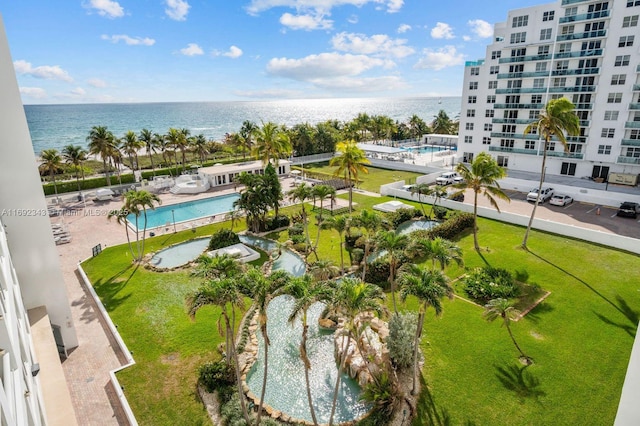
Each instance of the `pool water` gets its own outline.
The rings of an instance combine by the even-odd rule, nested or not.
[[[289,250],[283,248],[279,256],[274,263],[272,267],[273,270],[283,270],[294,276],[302,276],[306,271],[306,266],[303,260],[297,255]],[[247,235],[239,235],[240,240],[242,243],[256,247],[268,253],[269,251],[278,249],[278,245],[275,241]]]
[[[301,320],[292,325],[287,322],[295,299],[289,296],[280,296],[273,299],[267,308],[268,322],[268,332],[271,343],[269,347],[269,364],[265,397],[266,404],[295,418],[312,421],[307,398],[303,364],[299,356],[299,346],[302,328]],[[309,372],[312,397],[318,423],[328,423],[332,405],[334,389],[338,371],[334,355],[334,347],[333,334],[319,329],[317,322],[324,308],[324,304],[316,303],[308,310],[308,335],[307,348],[312,367]],[[343,373],[334,418],[335,423],[357,419],[368,411],[368,407],[359,400],[361,389],[355,381]],[[259,397],[262,388],[263,372],[263,352],[264,344],[261,334],[257,332],[259,346],[257,359],[247,376],[247,384],[253,393]]]
[[[157,207],[153,210],[147,210],[147,229],[157,228],[163,226],[173,226],[173,224],[211,216],[226,213],[234,209],[232,204],[239,198],[239,194],[234,193],[193,201],[165,206],[161,206]],[[128,221],[135,230],[136,227],[136,220],[134,215],[131,214],[126,217]],[[144,226],[144,219],[142,215],[138,218],[138,223],[141,228]]]
[[[433,227],[438,224],[438,222],[424,219],[419,220],[412,220],[404,222],[396,228],[396,233],[403,235],[408,234],[415,231],[422,230],[427,230]]]

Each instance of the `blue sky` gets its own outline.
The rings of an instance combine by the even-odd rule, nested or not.
[[[508,10],[538,4],[533,0],[510,0],[493,2],[464,0],[437,1],[429,0],[122,0],[20,0],[7,2],[0,6],[23,100],[27,104],[66,103],[199,101],[257,100],[297,98],[445,96],[461,96],[464,61],[484,57],[486,45],[490,42],[494,23],[505,21]]]

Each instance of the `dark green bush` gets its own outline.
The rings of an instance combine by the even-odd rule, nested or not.
[[[86,191],[107,186],[107,182],[105,177],[99,177],[97,178],[93,178],[85,179],[84,181],[80,180],[80,186],[82,191]],[[56,185],[58,194],[60,194],[78,191],[78,185],[76,180],[71,181],[57,182]],[[121,177],[122,185],[134,183],[135,180],[133,174],[123,174]],[[53,183],[48,183],[43,185],[43,190],[46,195],[55,195],[55,189]],[[119,181],[117,175],[110,175],[111,185],[118,185]]]
[[[350,251],[352,264],[359,264],[362,260],[364,256],[364,250],[359,248],[355,248]]]
[[[288,229],[288,231],[289,237],[293,239],[293,236],[299,235],[303,235],[304,233],[304,227],[302,223],[293,223]]]
[[[221,229],[212,235],[209,243],[208,250],[215,250],[232,245],[240,243],[240,239],[236,233],[228,229]]]
[[[416,217],[422,216],[422,212],[415,208],[403,208],[387,214],[387,219],[393,228],[397,228],[401,224]]]
[[[229,385],[234,383],[235,374],[234,369],[231,365],[227,364],[224,359],[222,359],[215,362],[206,363],[199,368],[199,381],[205,388],[208,392],[212,392],[220,387]]]
[[[446,216],[448,211],[446,208],[439,206],[434,206],[433,208],[433,212],[437,220],[443,220]]]
[[[357,231],[353,231],[349,234],[345,234],[345,246],[348,250],[349,249],[355,248],[355,243],[362,235],[363,234]]]
[[[465,291],[470,298],[479,303],[485,303],[492,299],[501,298],[507,299],[517,297],[519,291],[514,278],[512,274],[503,268],[497,268],[486,266],[482,268],[476,268],[469,272],[463,280],[465,287]]]
[[[465,230],[473,227],[473,214],[469,213],[462,213],[454,215],[444,222],[434,227],[429,230],[425,231],[427,236],[432,239],[438,237],[453,241],[461,233]]]
[[[271,217],[267,218],[264,231],[271,231],[282,228],[290,226],[290,218],[286,215],[277,215],[279,216]]]
[[[295,234],[297,235],[292,235],[290,238],[294,245],[297,244],[304,244],[306,239],[304,235],[299,235]]]

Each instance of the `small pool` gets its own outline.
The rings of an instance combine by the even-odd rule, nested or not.
[[[413,147],[401,148],[404,150],[415,153],[420,154],[421,154],[444,151],[448,150],[455,151],[457,147],[453,146],[449,147],[439,146],[432,146],[428,145],[430,146]]]
[[[157,207],[153,210],[147,210],[147,229],[151,229],[163,226],[173,226],[174,223],[179,223],[196,219],[208,217],[219,214],[226,213],[233,210],[233,203],[239,198],[240,194],[235,193],[166,206],[161,206]],[[126,217],[128,221],[135,230],[135,215],[131,214]],[[137,220],[142,228],[144,219],[142,215]]]
[[[415,231],[422,230],[427,230],[432,228],[439,223],[438,222],[425,219],[418,220],[411,220],[401,223],[396,229],[396,233],[403,235],[408,234]]]
[[[200,238],[175,245],[159,251],[153,255],[150,261],[151,265],[157,268],[173,268],[184,265],[194,260],[202,254],[207,249],[210,238]]]
[[[299,256],[284,247],[281,254],[274,263],[272,269],[275,270],[284,270],[294,276],[303,276],[306,270],[306,266],[303,260]],[[240,240],[242,243],[256,247],[266,252],[278,249],[278,245],[275,241],[248,235],[239,235]]]
[[[266,404],[295,418],[312,421],[308,405],[303,363],[300,359],[298,349],[301,337],[301,322],[297,320],[293,327],[287,322],[294,302],[291,296],[278,296],[270,302],[267,309],[268,321],[268,332],[271,343],[269,347],[269,368],[265,398]],[[308,335],[307,348],[312,367],[309,371],[311,392],[318,423],[328,423],[331,410],[335,383],[338,371],[334,355],[333,333],[319,330],[317,321],[323,311],[324,305],[316,302],[308,311]],[[356,382],[343,373],[334,418],[335,424],[356,419],[368,412],[368,407],[359,400],[361,389]],[[247,383],[252,393],[259,396],[261,391],[264,367],[262,354],[264,346],[261,334],[257,333],[259,346],[257,359],[247,376]]]

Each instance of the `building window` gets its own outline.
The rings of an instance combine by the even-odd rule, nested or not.
[[[629,138],[635,140],[639,140],[640,138],[640,130],[638,129],[633,129],[635,130],[631,130]]]
[[[554,78],[553,81],[553,87],[565,87],[566,83],[566,78],[564,77],[560,77],[562,78]]]
[[[556,70],[567,70],[569,66],[569,61],[567,60],[561,60],[563,61],[558,61],[556,64]]]
[[[607,103],[621,103],[622,101],[622,93],[618,93],[609,93],[608,96]]]
[[[468,109],[466,113],[466,116],[469,117],[475,117],[475,109]]]
[[[473,76],[475,76],[479,75],[479,67],[471,67],[470,72],[470,74]]]
[[[574,25],[566,25],[561,28],[561,33],[562,35],[566,35],[573,34],[575,29]]]
[[[615,121],[618,119],[619,115],[619,111],[605,111],[604,118],[605,121]]]
[[[576,171],[576,163],[572,163],[564,162],[561,165],[561,169],[560,173],[561,175],[565,175],[574,176]]]
[[[491,59],[499,59],[501,56],[501,51],[497,50],[499,51],[492,51],[491,54]]]
[[[598,148],[597,152],[598,154],[609,155],[611,154],[612,145],[598,145]]]
[[[532,95],[531,98],[531,103],[534,104],[538,104],[542,103],[542,95]]]
[[[520,48],[518,49],[512,49],[511,52],[511,57],[522,57],[526,55],[526,48]]]
[[[486,145],[490,145],[491,143],[491,138],[489,137],[483,137],[482,140],[482,144]]]
[[[474,105],[477,101],[477,97],[475,96],[469,96],[468,99],[468,103],[473,103]]]
[[[513,148],[515,143],[514,139],[501,139],[500,142],[500,146],[504,148]]]
[[[566,53],[571,52],[571,48],[572,44],[570,43],[560,43],[558,46],[558,52],[561,53]]]
[[[508,167],[508,157],[506,156],[497,156],[497,162],[498,166],[503,167]]]
[[[543,21],[553,21],[554,19],[554,17],[555,11],[546,11],[548,12],[543,12]]]
[[[537,142],[528,140],[526,141],[525,142],[525,149],[530,150],[535,150],[536,148],[536,143]]]
[[[544,85],[545,79],[541,78],[537,78],[533,80],[533,88],[544,88]]]
[[[598,3],[590,5],[589,4],[588,11],[589,13],[601,11],[609,9],[608,8],[608,2],[601,2],[603,3]]]
[[[616,56],[614,64],[614,66],[628,66],[630,61],[630,55],[618,55],[620,56]]]
[[[625,28],[632,27],[636,27],[638,24],[638,20],[639,16],[637,15],[633,15],[635,16],[628,16],[623,18],[623,23],[622,27]]]
[[[611,85],[624,85],[626,81],[626,74],[614,74],[616,75],[612,75]]]
[[[543,45],[538,47],[538,55],[543,55],[548,54],[550,50],[550,46],[548,45]]]
[[[468,122],[465,125],[465,130],[470,130],[470,131],[474,130],[474,123]]]
[[[520,103],[520,95],[507,95],[505,99],[505,103],[510,104],[516,104]]]
[[[563,97],[563,95],[561,94],[552,94],[551,96],[551,100],[559,99]]]
[[[615,128],[603,128],[601,132],[601,137],[606,138],[614,138],[615,132]]]
[[[633,46],[634,40],[635,37],[632,35],[628,36],[624,36],[620,37],[618,47],[628,47]]]
[[[507,83],[507,88],[521,88],[522,86],[522,80],[509,80]]]
[[[464,139],[464,143],[472,143],[473,141],[473,140],[472,136],[465,136]]]
[[[523,15],[525,16],[518,16],[513,18],[512,23],[512,28],[527,26],[528,22],[528,15]]]
[[[537,120],[539,117],[540,112],[536,110],[530,110],[529,113],[529,119],[532,119]]]
[[[536,63],[536,72],[543,72],[547,71],[547,62],[540,62]]]
[[[525,43],[526,41],[526,32],[517,32],[519,33],[515,33],[511,34],[510,39],[510,43],[512,44]]]
[[[626,157],[630,157],[639,158],[640,156],[640,147],[628,147],[625,154]]]
[[[491,109],[487,109],[486,111],[485,109],[485,117],[488,118],[493,118],[494,116],[495,110]]]
[[[588,59],[586,60],[580,60],[578,63],[578,68],[582,69],[583,68],[596,68],[598,65],[598,59]]]
[[[496,96],[494,95],[490,95],[488,96],[487,97],[487,103],[492,104],[496,102]]]
[[[499,66],[491,66],[490,69],[490,73],[491,75],[496,74],[498,74],[499,70]]]
[[[604,21],[601,21],[597,22],[589,23],[585,24],[585,32],[603,30],[604,28],[605,23]],[[590,36],[594,36],[593,34]]]
[[[499,82],[495,81],[489,81],[488,84],[488,89],[496,89],[497,87],[497,83]]]
[[[640,6],[640,0],[627,0],[627,7],[629,7]]]
[[[493,127],[492,128],[492,123],[485,123],[484,126],[484,131],[492,131]]]
[[[552,29],[550,28],[546,29],[542,29],[540,32],[540,40],[550,40],[551,38]]]
[[[565,17],[568,17],[577,15],[577,7],[569,7],[565,9]]]
[[[469,85],[469,90],[474,90],[478,89],[478,82],[470,82]]]

